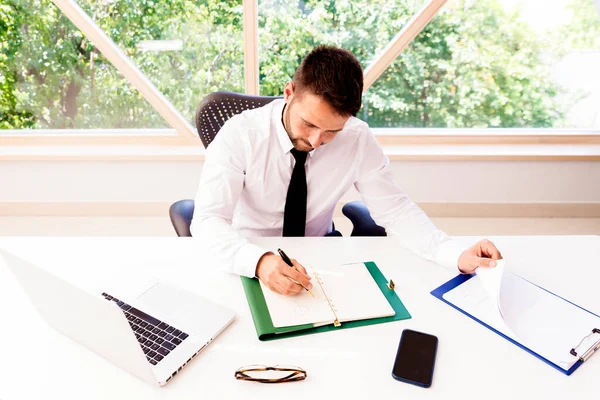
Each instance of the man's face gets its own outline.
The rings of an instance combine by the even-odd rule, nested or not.
[[[284,114],[284,124],[291,141],[297,150],[307,152],[317,148],[322,145],[327,143],[334,139],[335,135],[342,130],[349,116],[341,116],[335,113],[333,109],[322,99],[308,92],[303,93],[299,96],[294,93],[293,83],[287,82],[284,93],[287,105]]]

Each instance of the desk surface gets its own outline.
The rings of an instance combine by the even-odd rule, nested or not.
[[[430,291],[453,276],[451,271],[415,257],[388,238],[258,238],[251,241],[269,248],[281,247],[305,264],[328,261],[334,264],[374,260],[386,276],[396,281],[396,290],[413,317],[409,320],[269,342],[258,341],[239,278],[225,273],[204,256],[197,243],[190,238],[0,238],[0,246],[26,258],[82,287],[97,289],[99,282],[126,271],[164,277],[169,281],[235,309],[237,317],[235,322],[164,388],[153,388],[48,327],[37,313],[12,275],[4,266],[0,267],[0,347],[0,400],[55,398],[124,399],[218,399],[223,398],[300,399],[329,398],[343,395],[404,398],[553,398],[557,393],[573,398],[596,398],[599,389],[596,378],[600,375],[600,355],[595,355],[569,378],[431,296]],[[492,237],[511,267],[524,277],[596,313],[600,313],[600,299],[597,295],[600,278],[600,236],[541,237]],[[440,337],[433,386],[425,389],[395,381],[390,375],[401,332],[405,327],[430,333]],[[274,385],[236,381],[232,375],[238,367],[249,364],[298,365],[308,370],[308,379],[302,382]],[[479,238],[463,237],[461,241],[472,243]]]

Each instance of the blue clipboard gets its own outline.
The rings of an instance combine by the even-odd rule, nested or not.
[[[568,376],[572,374],[583,362],[581,359],[574,364],[571,368],[567,370],[558,366],[554,363],[521,344],[513,339],[505,335],[477,318],[443,298],[444,294],[464,283],[476,275],[459,275],[430,292],[435,297],[459,311],[512,343],[553,367]],[[600,318],[599,316],[570,302],[570,303]],[[569,301],[559,296],[562,300]],[[548,291],[550,293],[555,294]]]

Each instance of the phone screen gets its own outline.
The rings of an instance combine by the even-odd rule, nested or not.
[[[405,329],[402,334],[392,374],[395,379],[425,387],[429,387],[431,385],[436,354],[438,340],[435,336],[411,330]]]

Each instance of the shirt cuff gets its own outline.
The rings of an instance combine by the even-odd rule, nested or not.
[[[462,273],[458,267],[458,262],[461,255],[468,247],[452,239],[448,239],[439,245],[437,255],[435,261],[439,264],[454,271]]]
[[[234,257],[233,268],[236,274],[252,278],[256,277],[256,270],[257,264],[261,257],[269,251],[250,243],[247,243],[241,247]]]

